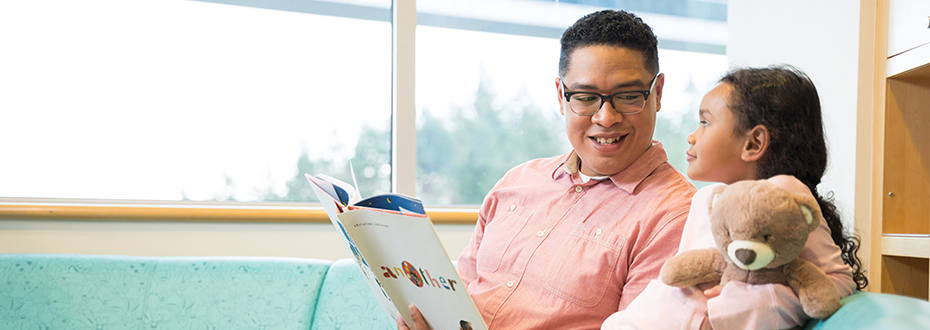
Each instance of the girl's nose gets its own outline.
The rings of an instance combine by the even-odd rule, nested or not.
[[[694,132],[687,136],[687,140],[688,144],[692,146],[695,144],[696,140],[694,136],[695,136]]]

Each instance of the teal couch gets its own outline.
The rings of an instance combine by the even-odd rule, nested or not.
[[[56,254],[0,254],[0,329],[5,330],[181,330],[246,330],[396,329],[394,323],[381,309],[353,260],[345,259],[334,262],[314,259],[255,257],[142,257]],[[829,319],[808,321],[806,330],[875,329],[930,329],[930,302],[901,296],[863,292],[843,299],[843,307]]]
[[[396,329],[395,325],[378,304],[353,260],[347,259],[334,262],[325,260],[290,258],[221,257],[140,257],[54,254],[0,254],[0,329],[7,330],[129,330],[189,329],[220,330],[247,329],[251,330],[380,329]]]
[[[913,298],[898,295],[864,292],[859,292],[841,300],[842,307],[830,317],[824,320],[814,319],[807,323],[805,330],[835,330],[858,329],[930,329],[930,302]]]

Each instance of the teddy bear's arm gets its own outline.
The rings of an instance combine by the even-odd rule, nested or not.
[[[793,289],[798,296],[805,313],[815,318],[827,318],[840,308],[840,294],[832,281],[828,278],[824,272],[813,264],[802,259],[797,259],[794,261],[783,266],[783,270],[787,278],[789,286]]]
[[[660,271],[660,280],[667,285],[678,287],[687,287],[708,282],[719,282],[726,263],[723,255],[715,248],[702,249],[686,251],[667,260]]]

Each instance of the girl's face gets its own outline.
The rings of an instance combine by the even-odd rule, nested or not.
[[[687,152],[687,160],[689,164],[687,174],[692,180],[712,182],[720,182],[729,184],[742,180],[756,179],[755,163],[743,161],[743,152],[747,143],[748,136],[736,133],[738,120],[728,106],[729,97],[733,90],[732,86],[726,83],[720,83],[703,97],[699,110],[700,124],[696,131],[688,136],[688,141],[691,146]]]

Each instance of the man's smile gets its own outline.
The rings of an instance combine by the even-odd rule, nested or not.
[[[619,144],[630,134],[622,134],[618,135],[614,134],[609,134],[607,135],[589,136],[589,139],[596,143],[597,145],[606,146],[614,145]]]
[[[606,145],[615,143],[624,137],[622,136],[617,136],[619,137],[609,138],[605,138],[597,137],[593,138],[597,142],[602,145]]]

